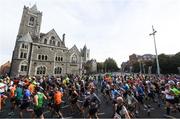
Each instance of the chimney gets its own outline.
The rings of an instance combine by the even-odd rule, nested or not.
[[[63,44],[65,44],[65,32],[62,37]]]

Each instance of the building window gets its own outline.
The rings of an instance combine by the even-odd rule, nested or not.
[[[27,71],[27,65],[21,65],[20,71]]]
[[[58,40],[57,46],[60,47],[60,42]]]
[[[22,58],[27,58],[27,53],[24,53],[24,57]]]
[[[20,57],[21,58],[25,58],[26,60],[27,56],[27,53],[21,52]]]
[[[49,44],[52,45],[52,41],[51,39]]]
[[[61,74],[62,70],[62,68],[58,67],[56,67],[54,71],[55,74]]]
[[[56,43],[53,39],[53,44],[55,47]]]
[[[63,61],[63,57],[57,56],[55,57],[55,61],[59,61],[57,62]]]
[[[23,52],[21,52],[20,57],[21,58],[23,58]]]
[[[34,21],[35,21],[34,17],[30,17],[29,21],[29,25],[32,26],[34,26]]]
[[[22,49],[28,49],[28,45],[23,43],[21,46]]]
[[[45,60],[47,60],[47,56],[45,56]]]
[[[77,63],[77,56],[74,54],[71,59],[72,64],[73,63]]]
[[[47,60],[48,58],[48,56],[46,55],[38,55],[38,60]]]
[[[42,60],[44,60],[44,55],[42,55]]]
[[[47,44],[47,39],[44,39],[44,44]]]
[[[46,72],[46,67],[45,66],[41,66],[37,68],[37,70],[36,74],[45,74]]]
[[[56,38],[53,36],[51,36],[51,40],[54,40]]]

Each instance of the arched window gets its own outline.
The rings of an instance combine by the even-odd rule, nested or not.
[[[52,45],[52,41],[51,39],[49,44]]]
[[[45,57],[45,60],[47,60],[47,54]]]
[[[55,47],[56,43],[53,39],[53,44]]]
[[[42,60],[44,60],[44,55],[42,55]]]
[[[72,64],[73,63],[77,63],[77,56],[74,54],[71,59]]]
[[[45,74],[46,72],[46,67],[44,66],[40,66],[36,68],[38,69],[37,70],[36,74]]]
[[[44,44],[47,44],[47,39],[44,39]]]
[[[34,17],[30,17],[29,21],[29,25],[32,26],[34,26],[34,20],[35,22]]]
[[[54,70],[54,74],[61,74],[62,70],[62,68],[58,67],[57,66]]]
[[[23,43],[21,48],[25,48],[24,43]]]
[[[61,57],[61,61],[63,61],[63,57]]]
[[[51,36],[51,40],[54,40],[56,38],[53,36]]]
[[[60,42],[58,40],[57,46],[60,47]]]
[[[29,70],[28,69],[27,62],[26,61],[22,61],[20,65],[20,70],[21,72],[25,72]]]
[[[38,60],[41,60],[41,55],[38,55]]]
[[[60,57],[58,57],[58,61],[60,61]]]

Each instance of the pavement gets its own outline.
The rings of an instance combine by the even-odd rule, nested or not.
[[[158,104],[154,102],[155,103],[151,103],[152,108],[151,109],[149,117],[147,110],[143,107],[145,106],[141,105],[138,118],[173,118],[180,118],[180,112],[173,113],[169,114],[172,116],[169,116],[165,115],[166,109],[165,111],[165,106],[163,105],[160,107],[158,107]],[[98,93],[99,98],[100,98],[103,103],[101,104],[100,109],[98,114],[100,118],[112,118],[113,116],[113,108],[111,103],[106,103],[101,93]],[[62,105],[62,112],[65,119],[72,118],[83,118],[83,116],[76,110],[78,109],[74,109],[75,111],[75,113],[73,114],[71,113],[69,104],[67,103]],[[8,114],[10,111],[10,103],[8,99],[5,106],[2,111],[1,113],[0,111],[0,118],[18,118],[19,116],[19,110],[17,107],[14,113],[14,115],[8,116]],[[44,113],[44,117],[47,118],[51,118],[51,111],[46,108],[45,107]],[[25,118],[29,118],[31,117],[29,112],[23,112],[23,117]],[[63,99],[64,101],[68,99]],[[87,118],[87,116],[84,117]],[[100,92],[99,90],[98,92]],[[87,115],[86,113],[85,115]],[[56,117],[55,115],[54,117]]]

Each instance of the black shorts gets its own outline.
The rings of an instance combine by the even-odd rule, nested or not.
[[[171,104],[175,104],[175,100],[173,99],[167,99],[165,100]]]
[[[38,118],[39,117],[43,114],[43,108],[41,107],[34,109],[35,114]]]
[[[12,97],[10,100],[11,103],[15,103],[16,101],[15,97]]]
[[[174,99],[175,103],[179,103],[179,99],[180,97],[175,97]]]
[[[76,98],[71,100],[71,104],[76,104],[76,103],[78,99]]]
[[[96,111],[97,113],[97,108],[89,108],[89,115],[95,115]]]
[[[138,96],[136,97],[138,101],[139,102],[142,104],[143,104],[143,96]]]
[[[54,110],[57,112],[59,112],[61,108],[61,104],[54,104]]]
[[[110,95],[110,94],[109,90],[105,90],[106,94],[106,95]]]
[[[21,110],[26,109],[30,106],[30,102],[23,102],[20,107]]]
[[[15,99],[15,103],[17,106],[21,105],[21,100],[17,99]]]
[[[87,108],[89,105],[89,103],[86,99],[84,103],[83,102],[83,107]]]

